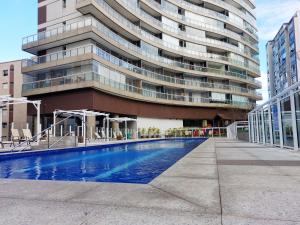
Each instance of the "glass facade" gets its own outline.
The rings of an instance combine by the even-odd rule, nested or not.
[[[288,88],[283,92],[281,94],[274,97],[266,103],[258,107],[252,111],[248,114],[249,122],[249,138],[251,142],[256,143],[269,144],[273,146],[277,146],[283,148],[288,148],[298,150],[300,141],[300,92],[299,90],[300,82],[299,82]]]

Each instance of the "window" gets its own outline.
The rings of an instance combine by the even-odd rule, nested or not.
[[[8,76],[8,70],[3,70],[3,76]]]
[[[66,1],[68,0],[63,0],[63,8],[66,8]]]
[[[4,89],[7,90],[8,88],[8,83],[3,83],[2,85],[3,91]]]

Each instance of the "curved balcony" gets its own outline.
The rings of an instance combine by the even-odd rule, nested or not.
[[[253,27],[257,26],[256,25],[256,21],[253,17],[249,16],[244,12],[230,4],[224,1],[218,0],[205,0],[205,2],[207,2],[216,6],[221,7],[228,10],[229,11],[234,13],[246,21],[250,22]]]
[[[198,58],[203,58],[209,61],[212,59],[217,59],[225,62],[222,63],[229,63],[233,65],[238,67],[242,67],[242,69],[250,70],[250,72],[254,72],[255,74],[259,74],[259,68],[250,67],[249,64],[227,57],[216,54],[208,53],[201,53],[192,49],[181,47],[178,45],[171,44],[144,31],[140,29],[140,27],[135,25],[128,20],[123,16],[110,7],[108,4],[101,0],[96,0],[99,6],[103,7],[103,9],[99,8],[99,10],[102,10],[102,13],[106,14],[105,16],[115,20],[114,23],[118,23],[118,26],[130,28],[131,29],[126,29],[130,33],[135,36],[137,36],[141,39],[145,40],[146,37],[146,42],[155,42],[156,47],[164,49],[165,48],[169,48],[172,53],[176,51],[179,56],[184,52],[186,57],[191,57],[191,55]],[[182,37],[186,39],[192,39],[199,42],[204,42],[204,45],[208,45],[208,43],[212,46],[218,45],[224,48],[228,47],[227,51],[228,50],[238,50],[238,48],[229,44],[223,42],[210,39],[206,38],[200,38],[194,35],[189,35],[186,33],[167,25],[161,23],[161,30],[169,30],[174,32]],[[138,13],[142,15],[144,14],[139,8]]]
[[[56,46],[68,43],[67,38],[72,38],[72,40],[81,40],[84,35],[84,32],[92,32],[92,30],[87,28],[97,28],[99,22],[94,19],[87,19],[82,21],[73,23],[68,25],[56,28],[23,38],[23,49],[28,51],[31,53],[36,53],[40,47],[41,48],[43,44],[48,48],[56,47]],[[194,55],[197,57],[205,59],[208,61],[213,61],[223,63],[228,63],[232,65],[237,67],[241,67],[244,69],[249,70],[250,73],[258,74],[259,70],[249,66],[248,64],[245,64],[240,61],[230,58],[215,54],[207,53],[202,53],[184,48],[178,46],[172,45],[141,30],[131,23],[127,26],[133,25],[130,28],[134,31],[139,32],[139,36],[146,38],[160,45],[159,47],[173,49],[168,51],[177,50],[179,55],[182,52],[186,54],[187,56]],[[85,31],[80,33],[80,30]],[[55,43],[59,43],[56,45],[54,45]],[[69,33],[71,35],[66,35]]]
[[[214,19],[217,19],[224,22],[231,24],[231,25],[240,29],[244,31],[254,38],[254,39],[258,40],[258,36],[254,32],[254,30],[252,31],[243,23],[238,20],[236,20],[225,15],[212,10],[200,7],[195,6],[195,5],[184,0],[169,0],[169,1],[178,6],[184,9],[200,15],[210,17]],[[185,21],[186,17],[183,16],[176,13],[164,6],[153,0],[141,0],[142,2],[147,4],[148,6],[153,7],[153,6],[159,9],[161,9],[165,12],[171,14],[181,20]]]
[[[205,58],[209,59],[214,58],[222,58],[224,61],[229,62],[239,67],[241,66],[245,69],[251,70],[250,72],[260,73],[258,67],[256,68],[251,67],[247,64],[237,60],[227,57],[209,53],[201,53],[192,49],[185,48],[178,45],[171,44],[167,42],[165,42],[161,39],[154,36],[140,29],[140,27],[133,24],[133,23],[110,7],[105,1],[101,0],[97,0],[98,6],[102,7],[101,13],[105,14],[105,16],[111,19],[121,27],[125,29],[130,33],[134,32],[136,33],[132,35],[139,36],[140,40],[145,38],[161,45],[162,46],[155,46],[161,48],[167,47],[172,49],[171,51],[178,51],[177,55],[178,54],[186,53],[189,58],[191,54],[199,58]],[[225,50],[233,52],[237,54],[241,54],[245,57],[247,57],[243,51],[237,47],[228,43],[212,39],[207,38],[199,37],[195,35],[187,35],[189,34],[166,24],[164,24],[157,20],[156,24],[159,24],[159,29],[161,29],[161,32],[170,31],[171,35],[175,35],[182,39],[199,44],[207,46],[216,47],[216,46]],[[139,8],[134,7],[130,10],[135,10],[136,14],[137,14],[143,17],[150,17],[155,20],[155,19],[150,16],[146,16]],[[131,5],[127,7],[132,7]],[[253,59],[250,57],[251,61]],[[97,9],[101,10],[101,8]],[[151,22],[148,24],[152,24]]]
[[[118,70],[119,67],[139,75],[134,77],[142,80],[146,80],[152,83],[171,87],[175,87],[183,89],[195,90],[200,91],[210,91],[224,93],[234,93],[239,95],[244,96],[258,100],[262,100],[262,94],[256,91],[246,88],[239,87],[231,85],[226,85],[217,83],[207,82],[203,82],[195,80],[186,79],[182,79],[163,74],[150,71],[139,67],[129,63],[129,62],[125,61],[114,56],[100,48],[96,48],[97,55],[108,62],[109,62],[109,66],[114,68],[120,72],[124,72],[122,70]],[[127,76],[131,74],[126,73],[126,77]],[[159,83],[160,80],[163,83]],[[116,65],[116,67],[111,65]]]
[[[251,89],[234,86],[208,82],[202,82],[195,80],[183,79],[177,78],[163,74],[153,72],[139,67],[129,63],[114,56],[100,48],[93,46],[86,46],[80,48],[62,52],[60,53],[52,54],[40,57],[39,61],[41,62],[26,60],[23,61],[23,67],[32,66],[49,62],[53,62],[67,58],[74,57],[81,55],[92,53],[99,57],[91,57],[91,59],[94,59],[99,62],[122,73],[126,72],[125,76],[130,76],[138,79],[145,80],[149,82],[154,84],[167,86],[175,88],[203,91],[211,91],[223,93],[232,93],[258,100],[261,100],[261,94]]]
[[[107,37],[113,39],[108,42],[112,42],[114,41],[118,43],[118,44],[135,51],[142,55],[160,62],[162,62],[174,65],[174,64],[179,65],[179,62],[150,54],[146,51],[133,44],[122,38],[100,23],[94,19],[89,19],[84,21],[79,22],[77,25],[73,26],[73,24],[68,25],[66,29],[55,28],[55,32],[47,31],[44,33],[27,38],[25,38],[23,43],[26,43],[22,46],[28,47],[31,46],[40,46],[41,42],[45,41],[45,39],[50,38],[52,34],[57,35],[55,34],[60,34],[65,31],[68,32],[70,31],[70,28],[78,28],[78,27],[82,28],[86,31],[84,32],[91,31],[92,33],[93,29],[88,31],[84,26],[89,26],[93,28],[96,28],[97,32],[101,32],[101,38]],[[217,55],[213,55],[205,53],[198,57],[204,57],[206,56],[209,61],[214,60],[227,60],[228,58]],[[186,68],[188,64],[183,64],[185,65],[180,66]],[[28,40],[37,40],[34,42],[28,42]],[[233,74],[234,76],[238,76],[240,74]],[[80,32],[76,31],[75,33],[77,34]],[[246,76],[241,74],[240,76]],[[63,36],[64,38],[67,36]],[[57,40],[57,38],[54,39]]]
[[[116,81],[109,78],[101,74],[97,74],[92,72],[88,72],[90,73],[75,74],[67,76],[51,79],[27,83],[23,84],[23,95],[27,96],[45,93],[63,91],[81,88],[94,88],[115,95],[136,100],[152,102],[160,104],[180,105],[200,107],[233,108],[237,108],[250,110],[255,106],[248,102],[240,102],[228,100],[196,97],[192,97],[184,95],[167,94],[167,93],[152,91]]]
[[[229,37],[241,42],[249,47],[258,53],[259,49],[258,44],[251,41],[251,40],[244,37],[223,27],[218,27],[214,24],[204,23],[201,21],[190,19],[186,17],[175,14],[171,11],[165,11],[173,17],[177,17],[177,20],[184,23],[189,26],[196,28],[201,29],[222,35],[226,34]],[[133,14],[151,26],[156,25],[160,31],[163,32],[166,30],[175,34],[180,35],[186,39],[186,33],[181,31],[179,28],[172,27],[162,23],[162,22],[150,16],[145,13],[138,7],[130,2],[122,0],[115,0],[118,2],[122,2],[121,5],[126,8],[130,8],[130,11],[135,13]],[[152,3],[155,5],[157,10],[161,12],[162,6],[156,2]],[[102,0],[96,0],[98,4],[104,4]],[[79,2],[86,0],[77,0]],[[194,37],[187,37],[189,38],[193,38],[197,41]],[[250,58],[251,59],[257,61],[256,59]],[[221,43],[224,44],[224,42]]]
[[[190,66],[192,65],[164,58],[165,57],[155,56],[144,51],[140,51],[140,58],[148,58],[150,62],[153,61],[157,63],[155,64],[161,65],[167,68],[184,73],[206,76],[214,78],[228,79],[243,83],[248,83],[256,87],[260,87],[261,83],[251,77],[228,71],[226,71],[210,68],[198,66]],[[92,45],[88,45],[90,46],[85,46],[60,52],[38,57],[34,57],[30,59],[24,60],[22,62],[22,73],[28,73],[46,68],[43,67],[51,67],[73,62],[76,61],[92,59],[92,56],[89,56],[89,54],[94,54],[99,55],[98,48]],[[133,45],[138,49],[141,50],[138,46]],[[44,66],[38,66],[44,64],[48,64]],[[77,58],[72,60],[73,59],[69,59],[73,57]],[[67,62],[63,62],[64,59]],[[62,62],[56,62],[60,60]]]
[[[233,0],[233,2],[235,2],[244,8],[252,15],[254,16],[252,17],[256,17],[255,11],[254,10],[254,6],[255,4],[250,1],[253,6],[253,8],[247,4],[244,0]]]

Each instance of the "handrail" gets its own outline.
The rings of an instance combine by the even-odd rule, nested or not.
[[[22,146],[24,143],[28,143],[27,144],[33,141],[39,137],[45,132],[51,129],[53,129],[51,128],[63,122],[73,116],[70,116],[66,118],[54,124],[53,124],[49,127],[45,129],[38,134],[37,134],[30,139],[24,142],[23,142],[11,149],[12,152],[16,150],[17,148]],[[27,146],[28,148],[28,144],[26,147],[18,151],[20,151],[20,152],[26,149]]]
[[[49,145],[48,149],[50,149],[51,148],[62,140],[71,133],[68,133],[70,132],[67,133],[58,140],[52,144],[50,145]]]
[[[232,77],[236,77],[240,79],[244,79],[250,81],[255,84],[262,85],[259,81],[254,78],[247,75],[231,71],[226,71],[224,70],[207,67],[202,66],[192,65],[186,63],[175,61],[174,60],[159,56],[155,56],[151,54],[147,54],[145,55],[143,51],[139,51],[138,47],[132,51],[137,51],[137,53],[156,61],[169,65],[177,66],[181,68],[208,73],[219,74]],[[93,45],[85,45],[87,46],[82,46],[75,48],[70,49],[49,54],[42,56],[37,56],[30,59],[26,59],[22,60],[22,68],[30,67],[37,64],[42,64],[51,61],[55,61],[69,57],[81,55],[88,53],[93,53],[99,55],[97,51],[101,49]]]
[[[167,82],[171,84],[176,84],[185,85],[187,90],[191,86],[195,88],[197,87],[201,87],[215,89],[221,89],[227,91],[232,91],[232,92],[245,94],[245,93],[261,97],[261,94],[255,91],[250,89],[227,84],[223,84],[206,82],[190,79],[185,79],[173,77],[169,75],[165,75],[164,73],[158,73],[141,68],[130,63],[122,59],[118,58],[106,51],[100,48],[96,48],[96,54],[100,57],[106,61],[118,66],[119,67],[127,69],[129,71],[145,76],[145,77],[159,81]],[[24,84],[25,86],[39,82],[47,81],[49,79],[39,80],[40,81],[29,82]]]
[[[184,95],[172,94],[165,93],[163,92],[159,92],[148,89],[137,87],[129,84],[123,83],[110,79],[106,77],[101,74],[93,72],[88,72],[90,73],[85,73],[77,75],[70,75],[63,77],[62,84],[68,84],[82,82],[96,82],[95,85],[103,85],[107,87],[119,90],[126,92],[135,94],[150,98],[166,100],[171,100],[183,102],[200,103],[220,103],[241,106],[246,106],[249,108],[253,106],[252,103],[244,101],[240,101],[221,99],[212,98],[198,97],[192,97]],[[50,80],[44,84],[47,86],[42,86],[42,88],[47,87],[51,87],[51,80]],[[114,72],[114,69],[109,71]],[[39,87],[34,87],[37,88]]]
[[[178,46],[173,45],[153,36],[142,30],[138,27],[136,25],[127,23],[126,22],[126,19],[123,19],[119,22],[125,23],[124,25],[129,26],[134,32],[138,32],[138,34],[152,41],[154,41],[163,46],[169,48],[182,51],[186,54],[191,54],[197,56],[195,57],[200,57],[207,58],[207,60],[214,59],[225,61],[233,64],[238,67],[242,67],[246,68],[252,72],[259,73],[259,68],[255,65],[250,65],[241,60],[239,60],[233,57],[226,57],[221,55],[209,53],[201,53],[192,49],[188,48],[183,48],[178,45]],[[69,31],[89,26],[95,27],[98,31],[103,32],[107,33],[110,38],[122,44],[125,44],[126,47],[133,48],[129,45],[133,45],[130,43],[125,43],[129,41],[124,39],[123,41],[121,37],[117,38],[115,34],[111,31],[105,31],[106,27],[102,24],[96,20],[91,18],[85,20],[69,24],[50,30],[44,31],[35,35],[26,37],[23,39],[23,43],[30,43],[44,39],[51,36],[60,34]],[[244,53],[237,53],[237,47],[229,45],[234,49],[235,54],[244,54],[246,55],[242,57],[250,57]],[[187,38],[193,38],[197,41],[203,41],[202,38],[196,38],[196,36],[190,36]],[[225,46],[225,45],[229,43],[221,42],[219,44],[224,46],[224,48],[230,48]],[[165,24],[161,25],[163,29],[167,29],[168,25]],[[214,44],[216,40],[204,38],[205,40],[209,40]],[[28,39],[32,39],[32,41],[28,41]],[[112,17],[113,15],[111,12],[110,14]],[[255,62],[250,61],[251,64]],[[168,29],[174,29],[173,27]],[[172,32],[179,33],[174,31]],[[179,34],[182,35],[182,33]]]

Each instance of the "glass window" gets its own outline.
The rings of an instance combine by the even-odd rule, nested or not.
[[[270,134],[269,119],[269,114],[268,110],[264,110],[263,117],[264,115],[264,123],[265,135],[265,139],[266,143],[270,143]]]
[[[263,126],[261,112],[259,111],[257,115],[258,119],[258,124],[259,138],[259,142],[262,143],[263,143]]]
[[[8,88],[8,83],[3,83],[2,86],[3,90],[7,90]]]
[[[291,110],[291,106],[290,97],[288,97],[280,101],[281,107],[282,124],[283,136],[283,142],[284,146],[292,147],[294,146],[293,141],[293,136],[292,121]]]
[[[296,92],[298,93],[295,93],[295,101],[296,121],[297,127],[298,139],[298,143],[300,143],[300,92]]]
[[[271,106],[272,123],[273,139],[275,145],[280,145],[280,139],[279,124],[278,113],[277,104],[275,103],[274,102]]]
[[[3,70],[3,76],[8,76],[8,70]]]

